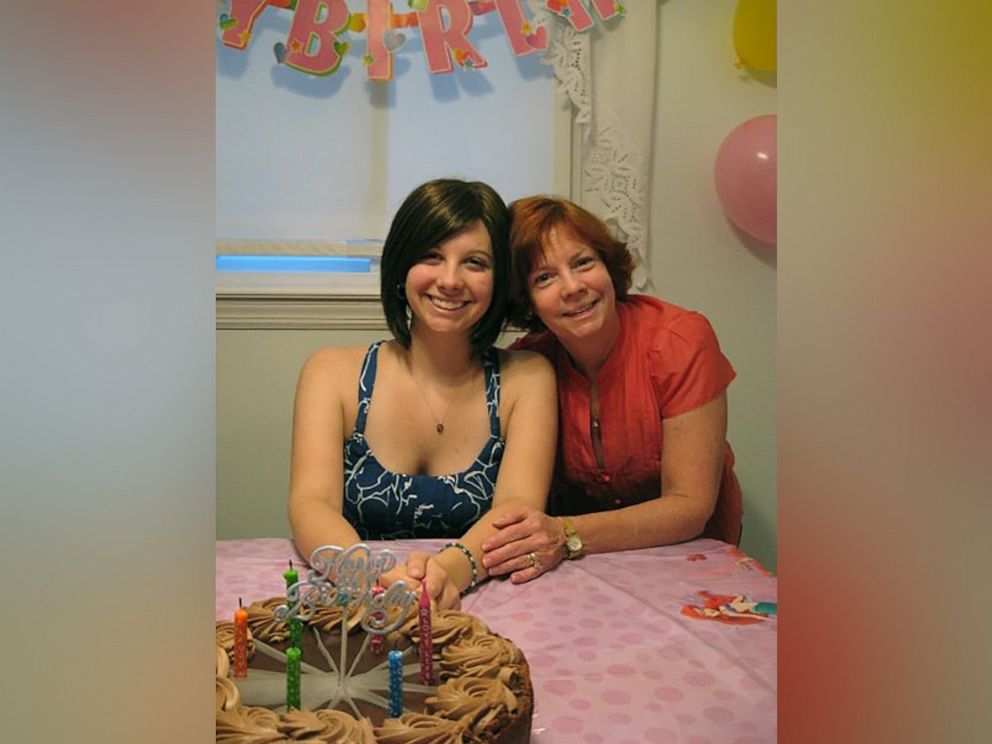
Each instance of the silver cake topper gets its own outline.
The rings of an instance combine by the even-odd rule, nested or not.
[[[345,621],[355,607],[363,607],[360,626],[368,632],[375,634],[385,634],[395,629],[404,622],[415,597],[403,581],[394,582],[384,592],[376,594],[372,591],[381,576],[396,566],[398,561],[394,553],[387,548],[375,550],[365,543],[358,543],[346,549],[332,545],[321,546],[313,551],[310,558],[311,569],[306,579],[296,582],[287,589],[287,604],[275,608],[275,617],[282,622],[294,617],[307,622],[319,607],[337,605],[341,608]]]

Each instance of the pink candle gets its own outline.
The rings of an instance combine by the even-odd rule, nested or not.
[[[420,665],[420,678],[421,684],[430,685],[434,684],[433,651],[430,599],[428,594],[426,581],[423,581],[419,604]]]
[[[247,677],[247,624],[248,614],[241,605],[241,600],[239,597],[239,607],[234,616],[234,657],[233,672],[235,677]]]

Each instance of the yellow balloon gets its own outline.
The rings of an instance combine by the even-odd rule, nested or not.
[[[767,71],[776,70],[776,22],[777,0],[739,0],[735,13],[733,35],[735,48],[739,57],[743,63],[754,70]]]

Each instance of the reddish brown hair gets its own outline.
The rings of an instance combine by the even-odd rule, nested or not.
[[[520,328],[533,331],[543,330],[545,326],[533,311],[529,293],[528,278],[536,261],[545,249],[547,236],[553,228],[564,227],[578,239],[592,247],[596,251],[608,270],[618,300],[625,298],[630,288],[633,269],[633,259],[624,242],[617,240],[603,221],[588,211],[568,200],[547,196],[533,196],[517,200],[510,204],[511,223],[510,236],[510,250],[512,265],[510,296],[509,324]]]

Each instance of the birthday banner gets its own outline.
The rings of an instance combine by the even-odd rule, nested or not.
[[[393,75],[393,55],[407,40],[406,31],[419,27],[427,67],[432,74],[449,74],[457,64],[461,69],[481,69],[489,64],[470,41],[473,17],[497,11],[514,56],[521,56],[548,50],[549,29],[527,17],[523,0],[408,0],[409,12],[395,13],[390,0],[367,0],[366,12],[351,13],[345,0],[230,0],[229,12],[219,15],[222,42],[229,47],[244,50],[251,42],[254,23],[261,13],[270,6],[293,12],[293,20],[285,42],[278,42],[273,49],[277,62],[308,74],[322,76],[336,72],[351,46],[346,34],[366,34],[366,53],[361,57],[368,79],[389,82]],[[593,12],[603,21],[626,14],[625,4],[616,0],[546,0],[545,7],[560,20],[568,23],[578,32],[585,32],[594,25]]]

